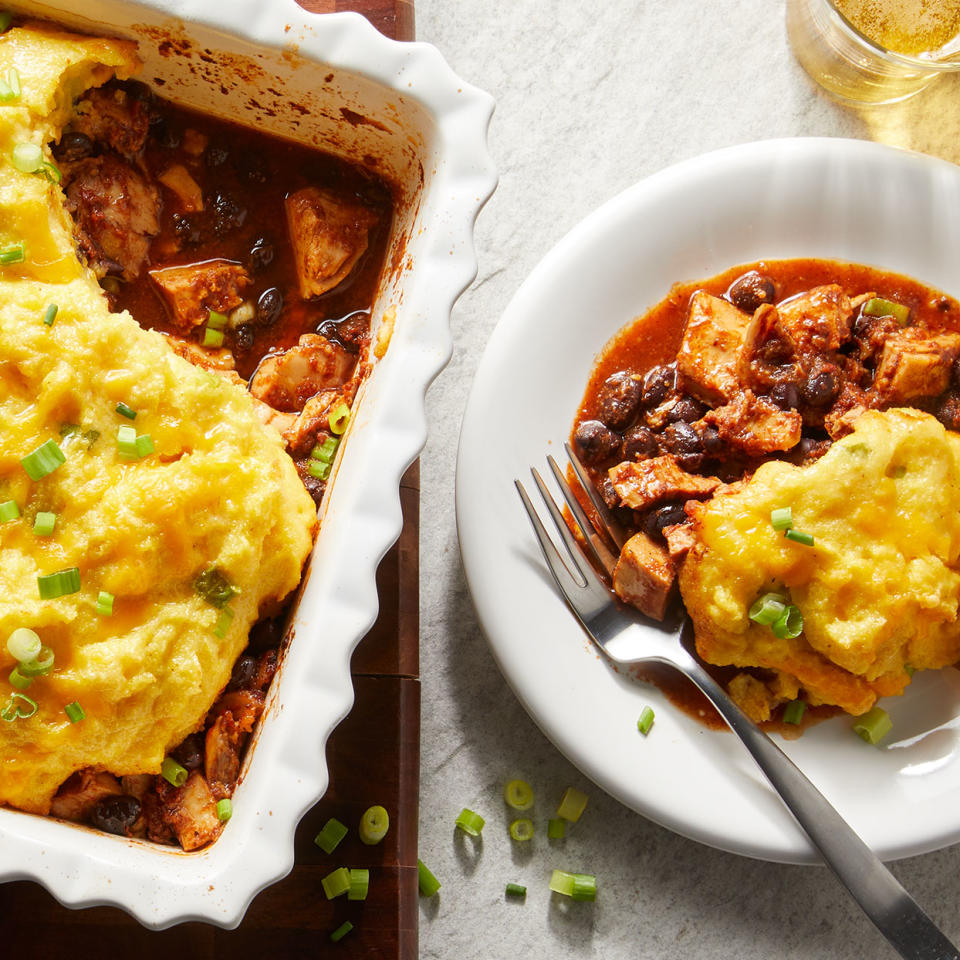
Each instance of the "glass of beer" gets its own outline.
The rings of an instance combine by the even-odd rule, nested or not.
[[[856,103],[891,103],[906,99],[920,91],[942,72],[960,70],[960,0],[787,0],[787,31],[794,54],[810,76],[838,100]]]

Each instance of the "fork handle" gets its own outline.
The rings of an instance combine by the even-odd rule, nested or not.
[[[905,960],[960,960],[960,953],[890,872],[811,782],[761,729],[743,713],[698,661],[691,657],[691,663],[683,667],[684,671],[710,700],[741,740],[831,869],[883,935]]]

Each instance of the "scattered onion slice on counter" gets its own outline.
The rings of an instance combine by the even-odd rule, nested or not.
[[[345,936],[354,929],[353,925],[350,921],[346,921],[330,934],[330,940],[335,943],[340,941]]]
[[[857,718],[852,729],[865,741],[871,744],[876,744],[889,733],[893,725],[889,716],[883,708],[875,706],[865,714]]]
[[[554,840],[565,839],[566,821],[560,818],[552,818],[548,820],[548,826],[547,833],[548,839]]]
[[[328,900],[338,897],[348,892],[350,888],[350,871],[345,867],[340,867],[333,871],[321,880],[322,887]]]
[[[457,817],[455,823],[458,828],[469,835],[475,837],[481,836],[485,821],[483,817],[465,807]]]
[[[530,809],[534,803],[534,792],[531,786],[525,781],[519,779],[515,779],[508,782],[504,788],[504,799],[508,806],[517,811],[524,811]]]
[[[506,884],[506,888],[505,890],[506,896],[513,897],[523,898],[526,896],[527,890],[526,886],[511,882]]]
[[[534,836],[535,828],[532,820],[528,818],[520,818],[513,821],[509,827],[509,832],[510,836],[514,841],[523,842],[529,841]]]
[[[574,822],[578,821],[584,810],[588,801],[587,795],[581,791],[570,786],[564,793],[561,799],[557,812],[558,817],[569,822]]]
[[[366,900],[369,886],[369,870],[365,868],[349,869],[349,887],[347,893],[347,900],[360,901]]]
[[[387,810],[383,806],[375,805],[365,810],[360,819],[358,830],[361,842],[367,845],[374,845],[382,841],[389,829],[390,822]]]
[[[335,818],[330,818],[315,837],[314,840],[315,845],[328,854],[333,852],[348,833],[348,828],[341,822]]]
[[[638,719],[637,724],[638,729],[644,736],[648,735],[654,721],[655,717],[653,709],[649,706],[644,706]]]
[[[441,887],[441,884],[422,860],[418,859],[418,884],[420,894],[425,897],[431,897],[437,893]]]

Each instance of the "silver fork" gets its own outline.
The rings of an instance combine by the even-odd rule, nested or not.
[[[732,730],[736,733],[826,862],[862,909],[901,956],[910,960],[960,960],[960,953],[811,782],[756,724],[748,718],[709,674],[694,653],[692,626],[682,611],[670,622],[661,624],[618,602],[596,573],[536,468],[530,470],[571,562],[566,564],[540,519],[519,479],[515,483],[549,568],[563,597],[597,646],[615,663],[660,662],[678,668],[706,695]],[[546,460],[583,537],[589,556],[611,575],[616,556],[611,547],[622,548],[625,537],[600,498],[582,464],[567,443],[565,449],[582,486],[600,517],[599,530],[592,525],[552,455]]]

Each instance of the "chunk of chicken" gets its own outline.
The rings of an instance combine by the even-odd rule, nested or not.
[[[224,827],[217,815],[215,798],[204,776],[197,771],[193,771],[181,788],[174,787],[164,781],[159,781],[160,799],[159,809],[163,821],[176,835],[182,848],[187,851],[202,847],[216,839]]]
[[[361,204],[348,202],[328,191],[315,187],[307,187],[289,195],[285,201],[286,217],[297,270],[301,295],[305,299],[319,295],[337,286],[350,274],[369,244],[369,232],[377,222],[377,215]]]
[[[851,300],[839,285],[831,284],[814,288],[782,302],[777,305],[780,325],[794,345],[798,353],[811,353],[822,354],[828,351],[837,351],[850,338],[853,309]]]
[[[84,769],[73,774],[65,781],[52,801],[50,813],[55,817],[78,822],[85,822],[98,801],[105,797],[122,793],[121,782],[113,774]]]
[[[885,404],[907,403],[918,398],[935,396],[943,392],[949,384],[952,364],[960,352],[960,334],[948,333],[924,336],[912,330],[905,330],[902,334],[890,337],[884,343],[875,379],[875,387]]]
[[[142,149],[148,133],[150,117],[149,108],[145,102],[128,94],[123,88],[108,85],[88,92],[75,106],[68,130],[86,135],[90,140],[104,144],[127,158],[132,158]]]
[[[216,800],[231,796],[239,776],[240,768],[240,754],[246,734],[236,722],[230,710],[224,710],[208,728],[205,739],[204,771],[211,793]]]
[[[301,412],[289,428],[281,432],[292,458],[296,459],[307,455],[313,447],[321,433],[329,431],[329,418],[334,409],[342,402],[351,409],[359,382],[359,379],[352,379],[340,387],[321,391],[306,401]]]
[[[245,268],[237,263],[222,259],[214,259],[195,263],[153,270],[148,273],[157,285],[171,308],[175,322],[181,329],[188,330],[207,322],[211,310],[225,313],[239,306],[244,301],[243,292],[251,285],[251,280]]]
[[[731,402],[707,413],[701,422],[715,427],[723,441],[727,442],[751,456],[759,456],[776,451],[790,449],[800,441],[802,428],[802,417],[796,410],[783,410],[765,398],[756,396],[749,390],[744,390]]]
[[[167,334],[167,339],[174,352],[195,365],[211,372],[226,375],[228,379],[233,380],[241,385],[245,382],[235,372],[235,359],[231,351],[225,347],[219,348],[206,348],[195,342],[187,341],[175,336]]]
[[[677,368],[687,391],[712,404],[729,399],[735,395],[740,385],[737,371],[738,361],[749,317],[727,301],[698,290],[691,298],[687,323],[677,358]]]
[[[646,615],[661,621],[665,615],[676,576],[675,567],[666,549],[655,543],[644,533],[639,532],[632,537],[624,544],[613,572],[613,586],[616,593],[623,601],[636,607]]]
[[[112,153],[63,164],[62,168],[67,210],[74,217],[78,247],[82,255],[99,278],[109,273],[120,274],[125,280],[132,280],[139,274],[147,258],[151,239],[159,233],[159,197],[157,189],[138,172]]]
[[[625,461],[609,469],[609,476],[613,487],[623,505],[635,510],[644,510],[664,501],[708,497],[722,482],[714,477],[705,477],[689,473],[678,466],[673,456],[665,455],[642,461]]]
[[[279,411],[301,411],[308,399],[324,389],[342,385],[349,377],[356,358],[342,347],[317,334],[303,334],[295,346],[283,352],[265,356],[249,381],[249,388],[253,396]]]

